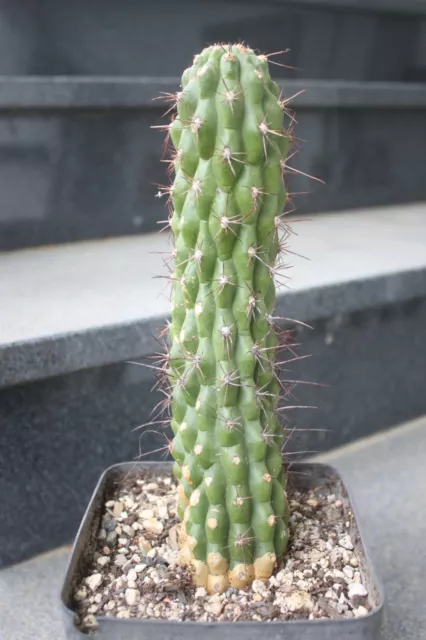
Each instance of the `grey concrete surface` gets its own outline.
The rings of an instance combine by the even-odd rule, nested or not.
[[[424,598],[424,589],[426,581],[426,550],[424,542],[426,527],[426,506],[425,497],[426,475],[426,419],[422,418],[392,431],[377,435],[321,456],[320,460],[334,465],[340,469],[354,495],[359,517],[371,555],[379,575],[384,583],[387,595],[386,619],[384,640],[423,640],[426,636],[426,610]]]
[[[426,529],[426,514],[424,492],[426,481],[426,419],[422,418],[394,429],[331,452],[316,459],[336,466],[341,472],[355,499],[360,521],[373,562],[385,586],[387,597],[387,609],[383,640],[423,640],[426,636],[426,610],[424,606],[424,588],[426,569],[426,558],[423,533]],[[69,550],[63,549],[0,572],[0,627],[2,640],[63,640],[59,606],[59,592]]]
[[[0,254],[0,356],[2,360],[0,387],[121,360],[137,355],[146,355],[154,345],[150,334],[169,313],[168,281],[152,277],[166,273],[162,261],[170,248],[170,238],[165,234],[149,234],[141,236],[34,249]],[[300,320],[311,320],[426,296],[426,203],[319,215],[308,221],[295,223],[290,249],[297,255],[291,255],[290,291],[282,290],[278,302],[279,309]]]

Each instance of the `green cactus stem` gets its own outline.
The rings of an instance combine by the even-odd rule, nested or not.
[[[277,417],[280,387],[275,355],[281,340],[273,317],[277,276],[282,266],[279,228],[286,198],[283,174],[291,136],[284,124],[286,101],[281,101],[279,88],[270,78],[267,58],[242,45],[212,45],[195,57],[193,65],[182,74],[182,90],[175,95],[177,114],[167,126],[175,151],[171,161],[176,175],[172,186],[162,189],[169,195],[171,227],[175,241],[172,281],[172,319],[169,330],[170,348],[167,371],[171,387],[171,425],[174,435],[171,451],[175,461],[174,471],[179,481],[178,512],[182,522],[181,562],[191,566],[195,583],[211,592],[223,592],[230,585],[242,589],[256,579],[267,580],[285,551],[288,539],[288,508],[282,454],[284,430]]]

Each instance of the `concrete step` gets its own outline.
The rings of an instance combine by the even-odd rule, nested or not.
[[[167,281],[153,277],[168,274],[163,262],[171,252],[171,239],[167,233],[153,234],[0,253],[0,354],[2,365],[0,372],[0,388],[119,361],[135,355],[147,355],[154,348],[150,332],[168,316],[170,308]],[[279,288],[278,307],[299,320],[316,320],[395,303],[399,304],[426,295],[426,282],[423,276],[426,269],[426,203],[320,214],[310,220],[295,222],[289,248],[296,254],[290,256],[289,288]]]
[[[163,271],[159,252],[169,249],[168,238],[161,234],[0,254],[0,429],[2,518],[0,529],[0,567],[15,563],[70,541],[97,476],[105,466],[138,456],[156,457],[150,452],[164,446],[163,434],[142,436],[133,429],[148,421],[149,412],[161,398],[152,392],[153,372],[129,363],[158,350],[152,334],[166,321],[170,302],[161,294],[165,282],[151,277]],[[426,413],[426,398],[423,387],[426,337],[426,204],[330,214],[295,224],[290,249],[311,259],[292,256],[294,271],[291,288],[278,296],[277,314],[311,323],[313,331],[299,326],[296,337],[303,345],[302,353],[314,356],[291,364],[291,379],[322,382],[324,389],[302,385],[297,396],[301,404],[320,406],[319,412],[298,412],[297,426],[307,430],[296,433],[291,444],[298,451],[325,451]],[[28,520],[38,523],[29,532]]]
[[[367,545],[380,577],[384,581],[387,597],[387,616],[383,638],[387,640],[420,640],[426,636],[426,613],[423,590],[426,571],[426,556],[424,544],[424,532],[426,528],[426,511],[424,507],[424,488],[426,484],[426,417],[330,452],[315,459],[337,466],[354,495]],[[63,548],[25,563],[0,571],[0,627],[2,640],[64,640],[60,617],[59,591],[70,549]]]

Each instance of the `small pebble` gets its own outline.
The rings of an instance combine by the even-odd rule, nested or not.
[[[314,508],[317,508],[319,505],[320,504],[318,500],[312,498],[307,500],[306,503],[307,504],[310,506]]]
[[[160,534],[164,531],[164,527],[163,523],[155,518],[147,518],[142,521],[142,525],[145,530],[150,533],[155,534]]]
[[[155,517],[153,516],[155,515],[153,510],[151,509],[145,509],[139,512],[139,517],[142,519],[147,519]]]
[[[349,534],[345,535],[339,539],[338,544],[343,548],[347,550],[353,550],[354,548],[351,538]]]
[[[137,572],[135,568],[131,568],[128,572],[127,574],[127,578],[129,582],[136,582],[137,578]]]
[[[115,530],[108,532],[107,536],[106,537],[106,542],[110,544],[114,544],[116,542],[117,538],[117,534]]]
[[[355,617],[360,617],[365,616],[368,614],[368,610],[363,606],[359,606],[358,608],[354,609],[354,613]]]
[[[98,558],[97,563],[99,565],[102,567],[106,566],[109,562],[110,564],[110,558],[106,556],[100,556],[102,557]]]
[[[255,594],[265,595],[268,591],[266,586],[264,582],[260,580],[254,580],[252,584],[252,590],[253,590]]]
[[[311,597],[308,593],[301,591],[293,591],[285,600],[287,606],[290,611],[294,612],[302,610],[312,611],[314,603]]]
[[[147,553],[151,550],[151,546],[150,542],[146,540],[144,536],[140,536],[138,540],[138,546],[141,551],[145,553]]]
[[[94,592],[100,585],[102,581],[102,575],[99,573],[95,573],[87,577],[85,581],[90,590]]]
[[[88,629],[94,629],[98,627],[97,621],[94,615],[88,615],[83,618],[83,627],[87,628]]]
[[[140,594],[138,590],[134,588],[127,588],[125,591],[125,598],[127,605],[132,606],[139,603],[140,601]]]
[[[81,588],[77,590],[74,594],[74,599],[77,601],[81,601],[87,598],[87,593],[88,595],[87,588],[84,586],[81,587]]]
[[[120,502],[114,502],[113,510],[113,514],[114,518],[119,518],[124,508],[123,504]]]
[[[368,592],[366,588],[362,584],[355,582],[349,584],[348,591],[349,598],[353,598],[357,596],[362,597],[368,596]]]
[[[346,578],[350,579],[351,581],[354,575],[354,572],[352,567],[348,565],[344,566],[342,571]]]
[[[109,519],[104,522],[103,527],[107,533],[110,532],[114,531],[116,526],[116,521],[113,519]]]

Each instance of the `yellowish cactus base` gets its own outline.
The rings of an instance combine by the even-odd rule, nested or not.
[[[187,535],[183,526],[181,525],[178,536],[180,548],[179,563],[188,568],[192,575],[194,584],[198,587],[204,587],[209,594],[221,594],[231,587],[238,589],[243,589],[247,587],[255,580],[265,581],[270,578],[276,565],[276,554],[268,553],[258,558],[251,564],[236,564],[230,571],[227,559],[218,553],[212,553],[208,555],[207,562],[195,559],[193,552],[196,542]]]

